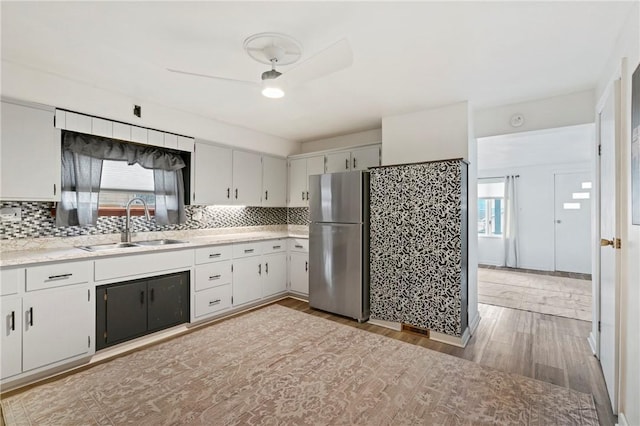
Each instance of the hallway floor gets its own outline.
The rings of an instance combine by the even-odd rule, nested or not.
[[[592,318],[591,311],[592,307],[591,280],[550,275],[518,272],[512,270],[480,268],[478,270],[478,301],[481,303],[576,319],[590,322]]]

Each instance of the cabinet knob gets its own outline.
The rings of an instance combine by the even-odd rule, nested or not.
[[[265,200],[268,200],[268,190],[265,190]]]
[[[15,331],[15,311],[12,311],[11,314],[11,330],[14,331]]]
[[[305,200],[305,193],[306,192],[302,191],[302,198],[300,199]]]
[[[265,263],[265,273],[268,274],[268,263]]]
[[[345,159],[345,169],[348,170],[349,168],[349,160],[347,159]]]
[[[305,261],[305,271],[308,271],[308,261]]]
[[[356,159],[354,156],[353,161],[353,169],[356,169]]]
[[[239,198],[238,197],[238,190],[236,187],[235,192],[235,199]]]
[[[29,325],[32,326],[33,326],[34,323],[33,318],[33,307],[30,307],[29,310]]]
[[[230,197],[230,188],[227,188],[227,199],[231,198]]]
[[[258,264],[258,270],[260,276],[262,271],[261,265],[262,264]]]

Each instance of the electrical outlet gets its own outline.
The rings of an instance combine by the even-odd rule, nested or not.
[[[0,221],[5,222],[14,222],[21,221],[22,217],[20,208],[4,208],[0,209]]]
[[[195,209],[195,210],[192,215],[192,219],[198,221],[202,220],[203,216],[203,213],[201,209]]]

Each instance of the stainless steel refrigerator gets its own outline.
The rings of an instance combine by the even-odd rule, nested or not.
[[[309,302],[311,307],[353,318],[361,322],[366,321],[369,317],[369,173],[365,171],[347,172],[309,176],[310,233],[309,238]]]

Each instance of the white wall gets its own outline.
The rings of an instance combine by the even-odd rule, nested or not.
[[[283,156],[295,153],[299,150],[299,144],[279,137],[232,125],[206,117],[133,98],[125,94],[103,89],[44,72],[39,71],[10,62],[2,61],[2,95],[22,100],[35,102],[157,129],[181,134],[211,141]],[[142,106],[142,118],[135,117],[132,113],[134,103]],[[158,90],[171,90],[168,88],[158,88]]]
[[[591,173],[589,161],[579,163],[572,163],[509,167],[498,169],[485,169],[478,172],[478,178],[511,175],[521,175],[518,179],[518,189],[519,209],[518,213],[520,261],[520,268],[552,271],[555,269],[554,178],[555,173],[574,172],[580,172]],[[503,257],[503,240],[499,238],[485,237],[478,237],[478,262],[482,264],[501,265]]]
[[[545,129],[569,126],[595,122],[595,116],[594,109],[595,101],[593,89],[559,96],[481,109],[475,110],[475,134],[476,138]],[[525,123],[519,127],[510,126],[510,118],[516,113],[523,114]]]
[[[479,319],[477,305],[477,221],[473,220],[477,215],[477,189],[476,142],[473,133],[473,118],[467,101],[455,104],[397,116],[382,117],[382,165],[411,163],[447,159],[462,158],[470,161],[469,170],[468,214],[469,220],[468,242],[469,246],[468,273],[468,304],[469,324],[473,326]]]
[[[619,175],[623,202],[621,208],[622,234],[620,235],[622,242],[621,256],[622,262],[619,317],[620,321],[620,354],[619,419],[625,419],[628,425],[640,425],[640,406],[638,399],[640,392],[640,308],[640,235],[640,225],[631,225],[631,178],[630,171],[631,155],[630,151],[631,131],[631,75],[640,62],[640,4],[636,2],[623,27],[599,80],[596,90],[596,99],[600,99],[612,80],[622,75],[622,90],[621,113],[622,117],[621,160],[621,169]],[[626,66],[621,63],[621,59],[627,57]]]
[[[382,128],[352,133],[350,134],[334,137],[311,141],[302,142],[300,145],[300,153],[304,153],[328,150],[333,149],[346,148],[354,146],[377,143],[381,143],[382,139]]]

